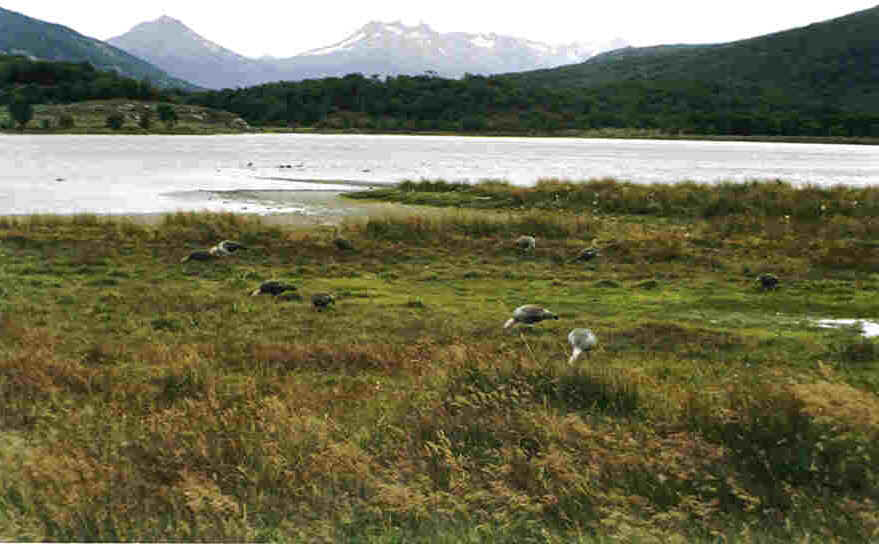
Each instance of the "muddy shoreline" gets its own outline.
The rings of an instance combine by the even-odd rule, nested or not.
[[[413,210],[412,206],[383,202],[373,202],[350,199],[346,199],[341,196],[344,192],[337,189],[265,190],[238,189],[226,191],[194,191],[175,196],[183,200],[189,198],[202,202],[207,194],[216,199],[254,205],[252,206],[264,211],[252,212],[245,206],[231,213],[257,216],[268,225],[309,226],[334,225],[349,217],[362,217],[404,210]],[[132,214],[108,214],[115,217],[123,217],[140,224],[152,225],[161,222],[163,216],[176,212],[167,212]],[[184,211],[200,211],[197,206]],[[271,211],[275,207],[279,211]]]

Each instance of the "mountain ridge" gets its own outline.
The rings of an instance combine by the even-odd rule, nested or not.
[[[822,104],[845,105],[844,109],[876,110],[879,106],[879,42],[879,5],[838,17],[800,27],[736,41],[712,44],[691,45],[683,44],[622,49],[604,53],[578,64],[542,70],[503,74],[512,81],[529,86],[580,88],[593,88],[626,82],[701,81],[730,93],[748,86],[753,86],[790,95],[792,100],[801,98],[817,106]]]
[[[281,76],[271,66],[256,59],[248,58],[203,37],[177,19],[164,15],[157,19],[140,23],[124,34],[107,39],[108,43],[163,69],[181,78],[207,88],[250,86]]]
[[[171,73],[208,88],[243,87],[283,80],[297,80],[342,76],[352,73],[388,75],[414,75],[431,72],[444,77],[462,77],[465,73],[484,74],[509,72],[557,65],[579,61],[606,50],[627,45],[623,39],[589,42],[579,42],[556,46],[530,40],[491,33],[476,34],[459,32],[439,33],[426,24],[407,26],[398,21],[390,23],[370,21],[339,41],[285,58],[270,57],[250,58],[236,53],[199,35],[177,19],[165,15],[155,20],[140,23],[124,34],[108,39],[109,43],[140,57]]]
[[[146,61],[123,50],[96,39],[85,36],[68,27],[40,20],[0,7],[0,54],[21,55],[33,59],[54,61],[89,62],[96,68],[103,70],[112,70],[124,76],[142,80],[146,79],[161,87],[169,88],[174,87],[192,90],[196,88],[188,82],[170,75]]]

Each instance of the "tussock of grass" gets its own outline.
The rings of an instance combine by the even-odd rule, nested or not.
[[[837,247],[866,248],[873,218],[836,214],[825,224],[760,214],[741,228],[728,216],[620,216],[593,209],[547,213],[528,204],[535,196],[523,189],[524,210],[460,210],[348,220],[340,228],[358,252],[338,252],[328,230],[286,230],[233,214],[174,214],[149,227],[111,218],[38,216],[0,219],[0,536],[19,540],[406,541],[757,542],[824,541],[869,542],[879,528],[877,365],[875,341],[804,324],[817,315],[870,317],[879,280],[869,252],[857,262]],[[223,239],[239,239],[252,249],[214,263],[179,263],[183,254]],[[501,329],[514,307],[528,303],[546,304],[563,318],[513,330]],[[569,367],[566,333],[579,325],[591,327],[599,337],[598,348]],[[301,301],[248,296],[268,277],[296,283]],[[308,302],[316,291],[337,295],[335,309],[317,313]],[[702,199],[700,186],[685,186],[663,209]],[[765,293],[754,283],[762,271],[778,274],[781,288]],[[538,236],[536,250],[523,255],[511,242],[523,232]],[[468,188],[436,182],[421,193],[467,194]],[[596,187],[625,203],[628,188],[602,181]],[[586,264],[572,261],[580,249],[596,245],[602,255]],[[491,181],[479,190],[502,196],[513,188]],[[788,188],[772,186],[743,189],[759,196]],[[543,183],[538,191],[562,191],[563,183]]]
[[[434,214],[427,216],[398,216],[390,215],[368,218],[359,228],[369,239],[397,242],[443,242],[457,237],[464,238],[478,238],[513,239],[524,233],[546,239],[587,238],[594,230],[594,223],[585,217],[573,218],[552,216],[538,213],[491,215],[459,211],[454,213]]]

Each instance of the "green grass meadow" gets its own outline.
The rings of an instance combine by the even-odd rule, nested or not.
[[[153,226],[114,217],[38,215],[0,218],[0,540],[42,541],[523,542],[707,542],[739,543],[876,542],[879,528],[879,347],[853,328],[821,328],[815,318],[879,318],[879,189],[797,188],[778,182],[752,182],[740,189],[692,184],[641,187],[609,180],[576,183],[548,180],[529,190],[489,181],[469,189],[438,181],[421,181],[353,196],[448,207],[346,220],[335,229],[271,226],[252,216],[208,213],[170,213]],[[541,304],[559,314],[560,320],[502,330],[515,306]],[[217,261],[180,263],[182,257],[224,239],[239,240],[250,249]],[[599,338],[597,350],[568,366],[567,332],[589,326]],[[267,278],[295,284],[301,300],[248,295]],[[309,303],[312,292],[334,293],[336,306],[317,312]],[[522,233],[538,237],[535,251],[522,253],[513,242]],[[780,277],[779,289],[763,290],[756,278],[766,272]],[[572,260],[582,248],[600,247],[601,256],[585,263]],[[332,243],[339,233],[356,249],[343,252]]]

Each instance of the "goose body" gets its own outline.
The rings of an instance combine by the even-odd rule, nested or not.
[[[535,249],[536,245],[536,238],[532,236],[524,235],[516,239],[516,245],[520,250],[525,251],[531,251]]]
[[[577,256],[574,259],[574,261],[588,261],[600,256],[600,252],[595,248],[586,248],[579,252]]]
[[[247,249],[246,246],[234,241],[228,240],[224,240],[219,243],[210,249],[210,252],[217,256],[229,256],[240,250]]]
[[[772,289],[776,289],[779,283],[779,279],[772,274],[764,273],[766,274],[762,274],[758,277],[761,287],[765,290]]]
[[[572,348],[572,354],[568,362],[569,364],[573,364],[580,355],[585,352],[589,352],[597,343],[597,339],[593,332],[589,329],[583,328],[576,328],[571,330],[568,336],[568,340]]]
[[[348,240],[344,238],[340,237],[336,237],[333,241],[335,247],[341,251],[353,251],[354,247],[352,243]]]
[[[212,251],[197,250],[192,252],[181,260],[181,263],[185,263],[189,261],[208,261],[217,257]]]
[[[269,280],[264,282],[256,289],[251,294],[251,296],[255,296],[265,294],[277,296],[287,291],[294,291],[297,289],[295,285],[288,284],[275,280]]]
[[[316,309],[321,310],[325,308],[334,303],[334,298],[331,294],[325,293],[317,293],[311,296],[312,303]]]
[[[519,307],[514,310],[513,315],[505,324],[503,328],[506,329],[511,327],[517,323],[528,324],[532,324],[549,319],[559,319],[559,317],[550,311],[537,305],[525,305]]]

